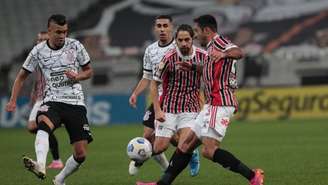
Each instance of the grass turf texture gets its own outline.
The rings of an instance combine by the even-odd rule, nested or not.
[[[328,120],[305,121],[295,120],[293,121],[268,121],[260,123],[250,122],[233,122],[230,127],[221,147],[228,150],[249,166],[264,168],[266,177],[265,185],[328,185]],[[126,145],[133,137],[142,135],[142,127],[139,123],[135,125],[92,128],[95,140],[89,147],[87,159],[79,171],[67,179],[66,185],[134,185],[137,180],[150,181],[157,180],[162,173],[157,165],[153,160],[149,160],[142,168],[137,176],[129,176],[127,171],[129,162],[126,153]],[[43,181],[39,180],[22,166],[21,155],[26,154],[34,158],[34,135],[29,134],[25,129],[0,129],[0,185],[7,185],[51,184],[51,180],[58,171],[52,170],[47,170],[47,179]],[[249,184],[246,180],[239,175],[226,170],[213,162],[201,158],[201,170],[199,176],[190,178],[188,168],[175,181],[174,185],[236,185]],[[65,130],[61,128],[56,131],[59,142],[61,158],[65,161],[71,152],[71,147]],[[171,148],[166,154],[169,159],[173,150]],[[48,162],[52,159],[49,152]]]

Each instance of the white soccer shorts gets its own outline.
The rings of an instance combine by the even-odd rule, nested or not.
[[[31,121],[36,121],[36,119],[37,113],[42,103],[42,100],[37,100],[33,106],[33,107],[30,113],[28,121],[30,122]]]
[[[205,104],[202,110],[196,119],[196,123],[194,127],[192,127],[193,132],[194,131],[198,138],[207,137],[213,138],[220,142],[222,141],[225,135],[225,134],[230,122],[230,118],[234,115],[235,107],[229,106],[214,106],[206,104]]]
[[[179,130],[183,128],[190,128],[194,127],[196,118],[198,114],[199,113],[193,113],[186,112],[182,113],[179,113],[175,114],[169,113],[165,113],[165,121],[163,122],[155,121],[155,136],[162,137],[166,137],[170,138]]]

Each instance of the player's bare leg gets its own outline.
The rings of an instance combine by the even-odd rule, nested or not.
[[[179,174],[185,169],[188,164],[190,160],[192,155],[192,151],[200,144],[200,142],[193,131],[192,132],[190,128],[183,128],[179,130],[179,143],[177,148],[171,158],[169,167],[168,168],[165,172],[165,173],[158,182],[145,183],[143,182],[137,182],[137,185],[168,185],[172,183],[177,176]]]
[[[37,133],[37,128],[38,130],[37,126],[36,121],[28,121],[27,125],[27,129],[30,133],[35,134]]]
[[[65,183],[64,182],[67,177],[77,171],[79,167],[84,161],[86,157],[87,151],[88,140],[82,140],[74,143],[73,144],[74,153],[68,158],[65,164],[65,166],[58,175],[56,175],[54,180],[53,181],[55,185],[65,185]]]
[[[153,155],[152,157],[160,166],[162,171],[165,171],[169,164],[164,152],[161,153],[156,155]],[[153,145],[154,147],[155,135],[154,129],[148,127],[144,127],[144,138],[148,139]]]

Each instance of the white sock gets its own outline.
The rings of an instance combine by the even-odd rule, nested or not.
[[[65,166],[57,176],[55,177],[57,181],[59,181],[63,183],[66,177],[67,177],[76,171],[77,171],[80,165],[78,162],[76,162],[73,156],[73,155],[69,157],[66,162]]]
[[[169,165],[169,163],[163,151],[161,154],[155,155],[154,154],[153,158],[161,167],[162,171],[165,171]]]
[[[46,132],[42,130],[38,130],[36,135],[35,144],[35,150],[36,154],[37,162],[39,166],[42,170],[45,170],[46,164],[47,154],[49,150],[49,134]]]

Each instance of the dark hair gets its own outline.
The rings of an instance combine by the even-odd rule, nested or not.
[[[178,32],[181,31],[185,31],[189,32],[190,36],[193,38],[194,37],[194,33],[193,29],[190,25],[186,24],[181,24],[177,29],[175,36],[177,39]]]
[[[65,26],[63,25],[67,24],[67,21],[65,16],[60,14],[53,14],[55,15],[51,15],[48,19],[48,28],[51,22],[53,22],[61,26]]]
[[[49,32],[45,31],[41,31],[37,34],[47,34]]]
[[[173,19],[172,18],[170,15],[158,15],[157,17],[156,15],[155,21],[158,19],[168,19],[171,23]]]
[[[194,22],[197,23],[202,30],[206,27],[209,27],[213,32],[217,32],[217,23],[215,17],[211,16],[213,15],[203,15],[198,17],[194,19]]]

